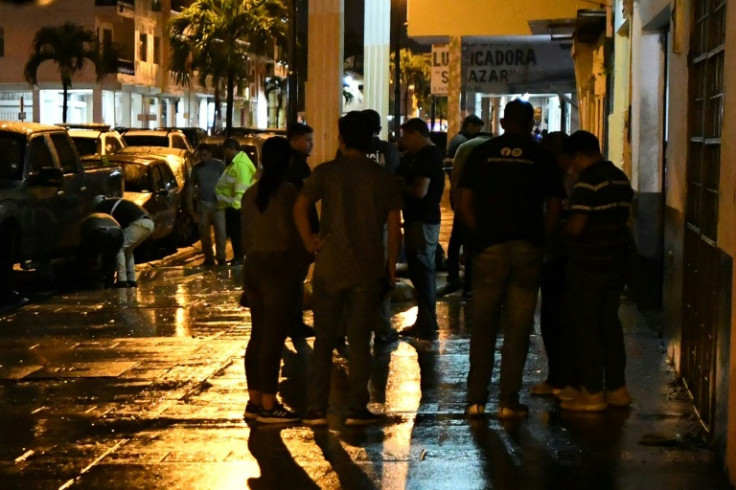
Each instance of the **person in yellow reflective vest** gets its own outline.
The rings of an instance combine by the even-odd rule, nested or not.
[[[230,238],[234,255],[230,262],[231,266],[242,265],[244,254],[241,235],[241,199],[246,190],[253,184],[256,171],[256,167],[245,152],[241,151],[238,141],[233,138],[227,138],[223,144],[223,154],[228,165],[219,180],[215,189],[216,197],[220,207],[225,210],[225,217],[227,234]]]

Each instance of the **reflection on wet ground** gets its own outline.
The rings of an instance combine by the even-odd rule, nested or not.
[[[440,341],[433,343],[399,341],[375,351],[371,382],[372,410],[386,414],[382,425],[352,429],[342,424],[347,362],[336,354],[329,428],[315,430],[299,425],[276,427],[244,424],[241,416],[248,397],[241,358],[250,332],[249,312],[237,306],[242,278],[240,268],[198,268],[202,256],[186,252],[180,259],[142,265],[138,289],[81,292],[49,297],[0,318],[0,488],[211,489],[345,488],[428,489],[669,489],[722,489],[729,488],[703,436],[686,393],[667,366],[657,338],[631,303],[622,308],[629,359],[627,374],[635,401],[630,410],[611,410],[595,415],[562,413],[550,399],[529,397],[528,388],[542,380],[546,369],[540,336],[534,334],[521,399],[532,408],[528,421],[503,423],[494,417],[472,423],[463,416],[469,345],[466,308],[456,292],[439,301]],[[283,401],[300,411],[305,410],[312,339],[286,343],[280,385]],[[417,312],[408,301],[394,303],[394,327],[412,324]],[[494,371],[489,413],[496,411],[498,365]],[[445,204],[441,242],[447,243],[451,213]],[[644,437],[663,440],[659,446],[640,445]]]
[[[610,410],[597,416],[562,413],[551,400],[528,397],[528,387],[543,379],[544,363],[540,338],[535,334],[521,398],[531,405],[531,417],[524,422],[468,421],[463,414],[468,345],[466,309],[456,292],[438,303],[441,333],[438,343],[400,341],[376,350],[371,383],[372,409],[387,415],[380,426],[356,429],[342,425],[347,366],[344,358],[336,356],[330,428],[315,430],[298,425],[282,427],[246,425],[241,418],[247,395],[241,355],[249,334],[249,312],[237,306],[239,269],[184,266],[145,270],[138,289],[84,292],[59,296],[0,317],[0,406],[3,422],[0,431],[1,488],[380,488],[615,489],[728,488],[711,452],[703,446],[691,406],[659,352],[659,342],[630,303],[624,306],[629,357],[628,374],[635,402],[631,410]],[[298,410],[305,410],[311,339],[286,343],[280,388],[285,401]],[[683,443],[673,447],[639,445],[642,435],[679,434]],[[394,326],[410,325],[416,313],[409,302],[394,304]]]

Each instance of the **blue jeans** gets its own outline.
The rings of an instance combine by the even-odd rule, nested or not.
[[[436,310],[436,294],[435,257],[439,236],[440,224],[427,224],[420,222],[410,222],[404,224],[404,240],[409,276],[415,290],[418,309],[417,319],[415,324],[421,336],[433,336],[438,329]]]
[[[225,214],[224,210],[219,208],[217,202],[203,201],[197,202],[198,229],[205,258],[208,262],[212,262],[215,258],[223,264],[226,259],[226,233]],[[215,254],[213,257],[212,230],[214,226],[215,244]]]
[[[372,359],[370,349],[371,335],[379,320],[379,310],[381,301],[382,283],[379,279],[364,280],[353,286],[337,288],[330,285],[328,280],[317,276],[313,280],[313,302],[315,337],[312,360],[312,371],[310,397],[310,409],[324,410],[328,408],[332,362],[332,349],[346,333],[350,347],[349,364],[349,410],[354,411],[364,411],[370,399],[368,384]]]
[[[526,241],[514,240],[488,247],[473,257],[473,299],[471,320],[470,367],[468,378],[468,404],[485,404],[488,400],[488,385],[491,378],[494,363],[496,338],[503,315],[504,335],[501,365],[500,388],[500,404],[518,401],[518,393],[521,388],[523,371],[529,347],[529,339],[533,323],[539,285],[542,253],[540,247]]]

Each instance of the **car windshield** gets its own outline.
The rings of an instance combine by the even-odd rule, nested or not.
[[[122,165],[126,191],[135,192],[150,192],[150,187],[148,175],[148,169],[145,165],[130,163],[125,163]]]
[[[0,179],[15,179],[19,180],[22,178],[23,162],[23,156],[25,144],[25,139],[23,135],[3,133],[0,133]]]
[[[151,135],[123,135],[123,138],[128,146],[150,146],[169,147],[169,141],[167,136]]]
[[[74,143],[80,155],[80,156],[93,155],[97,153],[97,143],[96,139],[80,137],[72,137]]]

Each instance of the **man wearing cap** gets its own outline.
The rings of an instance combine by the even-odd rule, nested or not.
[[[109,214],[119,223],[123,231],[123,244],[117,255],[117,280],[114,286],[119,288],[132,287],[137,287],[133,250],[151,235],[154,229],[154,222],[143,207],[123,198],[108,198],[102,195],[97,195],[94,200],[95,208],[97,212]]]

